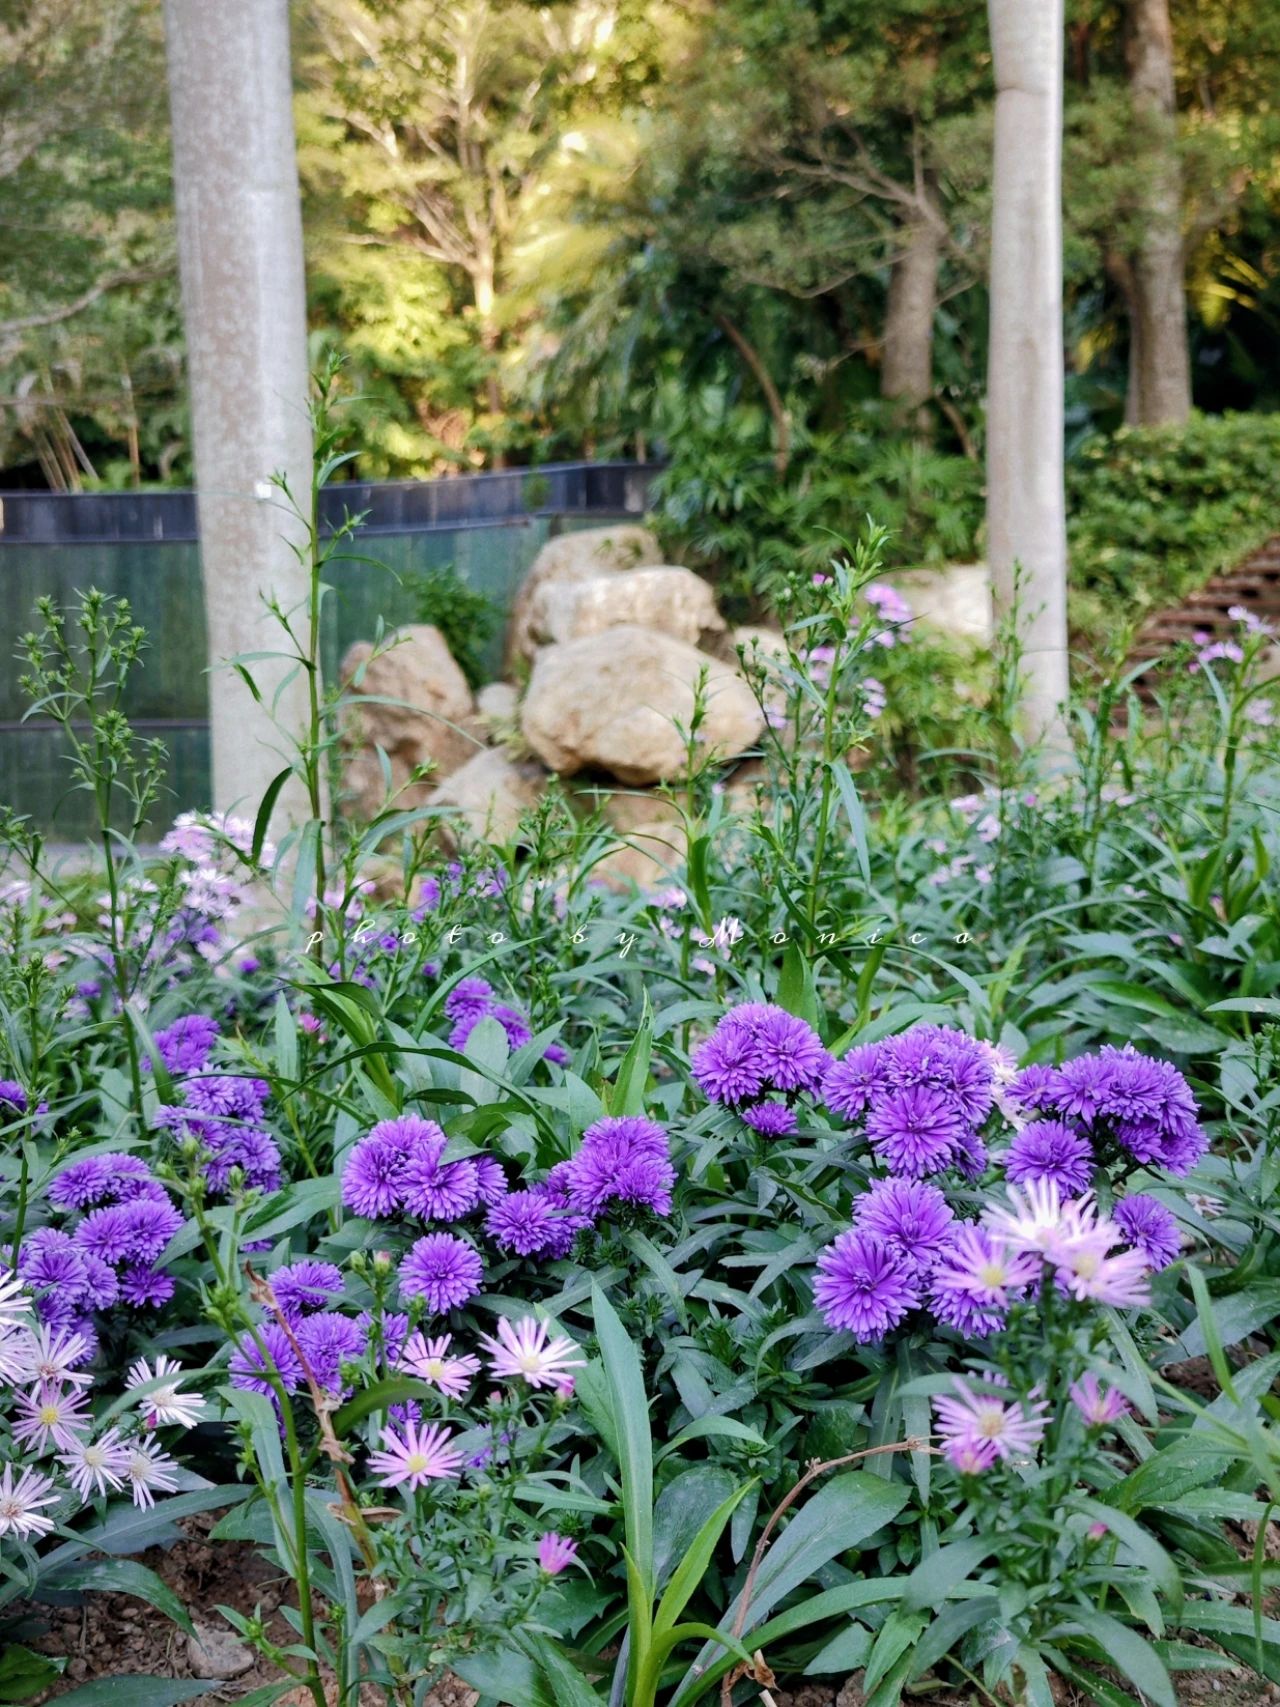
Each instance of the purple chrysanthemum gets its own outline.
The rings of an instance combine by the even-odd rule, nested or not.
[[[16,1115],[26,1114],[29,1104],[29,1099],[23,1087],[14,1080],[0,1080],[0,1121],[6,1121]]]
[[[215,1020],[202,1014],[192,1014],[181,1018],[155,1034],[156,1047],[165,1068],[171,1075],[183,1076],[201,1071],[206,1065],[220,1034],[220,1028]]]
[[[365,1350],[365,1335],[355,1320],[335,1312],[325,1312],[304,1317],[296,1326],[296,1337],[306,1363],[321,1386],[329,1392],[336,1393],[342,1391],[341,1364],[358,1360]]]
[[[86,1214],[77,1226],[73,1236],[76,1244],[113,1266],[124,1260],[129,1254],[134,1233],[134,1227],[126,1205],[112,1205],[95,1209]]]
[[[1181,1242],[1178,1226],[1172,1213],[1153,1198],[1144,1194],[1132,1194],[1115,1205],[1111,1216],[1122,1232],[1127,1243],[1143,1255],[1152,1269],[1164,1269],[1178,1258]]]
[[[913,1179],[890,1177],[872,1182],[867,1192],[854,1202],[853,1214],[856,1227],[880,1238],[888,1247],[918,1270],[930,1269],[945,1251],[950,1239],[954,1216],[942,1192],[935,1187]]]
[[[83,1158],[68,1165],[50,1182],[47,1193],[50,1203],[61,1210],[84,1209],[97,1205],[113,1194],[113,1157],[102,1155]]]
[[[406,1159],[403,1151],[393,1140],[379,1136],[376,1127],[374,1132],[356,1144],[346,1160],[342,1177],[342,1201],[355,1213],[368,1219],[384,1218],[393,1214],[400,1204],[401,1183]]]
[[[814,1302],[831,1328],[846,1330],[863,1342],[880,1339],[920,1302],[916,1275],[895,1251],[875,1235],[856,1228],[842,1234],[818,1255]]]
[[[883,1051],[879,1043],[857,1045],[829,1069],[824,1080],[823,1095],[826,1105],[834,1112],[850,1119],[857,1119],[863,1115],[875,1096],[887,1088]]]
[[[577,1151],[557,1173],[576,1210],[590,1217],[598,1216],[611,1202],[621,1201],[663,1216],[670,1212],[675,1173],[669,1158],[669,1142],[663,1127],[641,1116],[603,1118],[588,1128]]]
[[[478,1174],[474,1162],[466,1158],[448,1164],[441,1160],[446,1142],[441,1132],[439,1148],[431,1152],[425,1148],[407,1161],[402,1177],[401,1201],[406,1211],[424,1219],[448,1222],[460,1219],[478,1206],[480,1199]]]
[[[763,1136],[774,1137],[784,1137],[793,1134],[798,1129],[795,1111],[783,1102],[765,1101],[745,1107],[741,1112],[741,1118],[746,1125]]]
[[[1047,1179],[1055,1182],[1064,1197],[1078,1195],[1088,1189],[1093,1176],[1094,1162],[1093,1151],[1087,1139],[1062,1121],[1040,1120],[1027,1125],[1012,1140],[1004,1160],[1006,1177],[1015,1184]]]
[[[506,1174],[500,1163],[491,1157],[479,1156],[473,1159],[476,1172],[479,1201],[486,1206],[491,1206],[498,1202],[507,1192],[509,1188]]]
[[[295,1324],[307,1313],[325,1309],[331,1299],[343,1291],[343,1280],[340,1270],[334,1264],[313,1259],[303,1259],[278,1269],[271,1274],[270,1281],[275,1300],[281,1312],[291,1324]]]
[[[399,1273],[401,1292],[407,1295],[422,1297],[435,1314],[459,1307],[480,1291],[484,1270],[479,1254],[470,1243],[451,1234],[434,1233],[417,1240],[403,1261]]]
[[[804,1021],[782,1009],[766,1003],[744,1003],[727,1013],[710,1036],[695,1052],[692,1063],[693,1075],[710,1099],[733,1107],[770,1089],[790,1093],[817,1090],[832,1062],[816,1032]]]
[[[533,1256],[545,1253],[552,1243],[555,1225],[560,1213],[545,1192],[536,1187],[507,1194],[491,1207],[485,1222],[487,1233],[501,1249],[523,1256]]]
[[[967,1128],[955,1099],[948,1093],[932,1086],[918,1085],[897,1090],[877,1101],[868,1115],[866,1129],[870,1141],[878,1156],[895,1174],[918,1178],[946,1168]]]
[[[953,1328],[966,1340],[983,1340],[1004,1327],[1005,1311],[997,1307],[980,1303],[971,1293],[937,1281],[935,1276],[935,1282],[929,1290],[927,1301],[929,1309],[940,1322]]]
[[[119,1277],[120,1295],[123,1300],[136,1308],[159,1307],[168,1302],[174,1295],[175,1283],[171,1276],[145,1262],[127,1262],[121,1270]]]
[[[1018,1109],[1031,1113],[1042,1113],[1056,1109],[1060,1085],[1057,1069],[1046,1064],[1033,1064],[1021,1070],[1008,1085],[1006,1094]]]
[[[246,1334],[239,1339],[228,1366],[232,1385],[274,1398],[274,1390],[266,1375],[268,1370],[273,1371],[286,1391],[295,1390],[302,1378],[302,1368],[295,1351],[280,1324],[268,1322],[256,1329],[257,1341],[261,1341],[262,1351],[252,1335]]]
[[[779,1091],[816,1091],[820,1085],[831,1059],[816,1032],[803,1020],[778,1007],[773,1007],[754,1026],[759,1057],[767,1083]]]
[[[992,1110],[995,1093],[995,1068],[990,1052],[978,1041],[953,1028],[921,1024],[884,1041],[882,1048],[883,1069],[889,1082],[898,1089],[929,1087],[944,1094],[954,1103],[966,1124],[977,1128]]]
[[[172,1237],[183,1226],[183,1217],[167,1198],[148,1197],[136,1198],[120,1206],[128,1240],[125,1256],[143,1262],[154,1262],[163,1252]]]

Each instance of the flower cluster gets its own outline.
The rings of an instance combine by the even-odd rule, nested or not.
[[[552,1168],[545,1181],[504,1197],[490,1209],[485,1228],[499,1248],[520,1255],[556,1258],[568,1256],[579,1234],[596,1226],[603,1217],[633,1210],[662,1216],[670,1213],[675,1175],[667,1136],[662,1127],[642,1116],[604,1118],[588,1128],[575,1155]]]
[[[1079,1056],[1058,1067],[1032,1066],[1025,1069],[1009,1084],[1006,1095],[1018,1121],[1047,1117],[1048,1133],[1037,1133],[1035,1126],[1025,1126],[1012,1145],[1008,1171],[1012,1179],[1054,1178],[1064,1190],[1080,1189],[1071,1176],[1084,1176],[1094,1163],[1108,1160],[1108,1145],[1140,1164],[1156,1166],[1180,1178],[1189,1173],[1204,1154],[1208,1143],[1197,1116],[1196,1101],[1184,1077],[1171,1063],[1144,1055],[1128,1045]]]
[[[710,1099],[738,1111],[747,1124],[767,1136],[782,1136],[796,1130],[795,1097],[818,1092],[832,1063],[816,1032],[807,1023],[779,1007],[764,1003],[745,1003],[731,1010],[693,1054],[692,1075]]]
[[[75,1509],[127,1486],[135,1507],[153,1507],[156,1493],[176,1490],[178,1465],[160,1446],[154,1432],[163,1427],[191,1428],[203,1415],[203,1402],[180,1386],[182,1367],[161,1355],[153,1368],[145,1359],[133,1364],[125,1388],[135,1394],[135,1407],[109,1428],[96,1433],[87,1390],[93,1379],[83,1368],[93,1355],[93,1341],[78,1330],[36,1322],[22,1281],[11,1275],[0,1281],[0,1381],[10,1453],[22,1451],[21,1464],[10,1458],[0,1466],[0,1540],[11,1536],[28,1543],[48,1534]]]
[[[993,1049],[955,1029],[931,1025],[919,1025],[895,1037],[856,1047],[826,1072],[822,1091],[828,1108],[848,1121],[860,1123],[877,1159],[894,1174],[919,1179],[953,1168],[969,1179],[980,1177],[988,1162],[980,1132],[996,1103],[997,1062]]]
[[[532,1032],[526,1017],[516,1009],[499,1001],[491,985],[478,976],[460,980],[445,999],[445,1014],[454,1023],[447,1039],[451,1048],[462,1051],[476,1026],[485,1018],[492,1018],[500,1024],[513,1051],[532,1041]],[[562,1046],[553,1042],[544,1049],[544,1058],[560,1065],[566,1065],[570,1056]]]
[[[210,1192],[223,1196],[231,1190],[234,1174],[239,1174],[246,1188],[268,1191],[278,1189],[282,1178],[282,1155],[264,1120],[268,1090],[267,1082],[253,1077],[197,1072],[181,1081],[183,1104],[160,1106],[154,1117],[155,1127],[171,1131],[179,1142],[193,1141],[200,1149],[202,1170]],[[167,1046],[174,1060],[199,1053],[199,1044],[189,1041],[184,1044],[170,1043],[168,1033],[156,1037],[162,1057]],[[192,1031],[191,1040],[201,1035]]]
[[[876,1182],[854,1205],[854,1225],[819,1254],[813,1298],[830,1327],[849,1331],[862,1342],[880,1339],[917,1309],[927,1308],[937,1321],[969,1339],[983,1339],[1003,1327],[1012,1304],[1041,1296],[1046,1286],[1081,1303],[1131,1308],[1147,1304],[1153,1251],[1160,1257],[1167,1251],[1159,1224],[1149,1232],[1147,1216],[1161,1207],[1148,1198],[1124,1222],[1101,1214],[1090,1195],[1064,1200],[1053,1180],[1007,1187],[1007,1203],[989,1203],[977,1222],[957,1219],[940,1190],[928,1183],[893,1177]]]
[[[447,1137],[438,1123],[411,1112],[379,1123],[355,1145],[345,1161],[342,1179],[343,1202],[357,1214],[375,1220],[405,1213],[426,1220],[452,1223],[503,1197],[508,1185],[501,1165],[489,1157],[469,1157],[446,1162]]]
[[[27,1234],[18,1253],[17,1272],[33,1294],[36,1312],[46,1324],[74,1331],[94,1346],[92,1312],[109,1309],[121,1303],[137,1308],[162,1305],[174,1295],[174,1281],[158,1264],[169,1242],[184,1222],[165,1189],[140,1158],[126,1152],[86,1156],[65,1166],[50,1182],[47,1194],[51,1207],[67,1218],[63,1225],[38,1227]]]

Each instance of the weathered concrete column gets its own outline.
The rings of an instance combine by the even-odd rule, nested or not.
[[[306,509],[311,460],[302,232],[293,122],[287,0],[164,0],[179,252],[195,454],[205,606],[208,626],[213,806],[253,816],[267,784],[286,762],[279,735],[236,674],[221,661],[237,654],[282,649],[286,641],[265,612],[264,597],[273,594],[286,609],[297,610],[306,598],[307,578],[288,543],[305,536],[268,482],[282,472]],[[279,692],[289,666],[282,660],[264,660],[250,666],[265,700],[289,727],[302,728],[308,699],[303,675]],[[277,811],[294,815],[305,808],[286,790]]]
[[[996,89],[987,412],[988,553],[998,605],[1007,610],[1012,598],[1015,564],[1021,564],[1026,685],[1024,707],[1029,732],[1058,748],[1064,741],[1059,711],[1068,690],[1064,468],[1064,366],[1062,290],[1061,171],[1064,28],[1063,0],[988,0]]]

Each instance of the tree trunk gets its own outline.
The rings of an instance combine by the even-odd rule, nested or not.
[[[1131,356],[1126,418],[1135,424],[1184,423],[1192,405],[1185,300],[1185,263],[1182,224],[1182,175],[1176,123],[1172,33],[1167,0],[1126,0],[1126,60],[1135,124],[1149,152],[1151,168],[1145,180],[1141,230],[1132,259],[1134,288],[1130,304]]]
[[[933,336],[943,235],[940,223],[924,216],[904,228],[901,252],[891,268],[881,354],[881,396],[900,402],[907,408],[920,409],[933,394]]]
[[[987,515],[988,553],[998,606],[1011,610],[1019,571],[1018,602],[1026,676],[1023,705],[1029,735],[1045,741],[1051,752],[1066,743],[1061,711],[1067,696],[1066,561],[1064,474],[1064,372],[1062,302],[1061,158],[1064,37],[1063,0],[988,0],[996,90],[990,292],[990,337],[987,413]]]
[[[285,610],[297,611],[308,595],[308,574],[290,546],[304,544],[307,530],[283,506],[269,479],[282,473],[305,512],[312,474],[301,215],[294,142],[287,0],[165,0],[179,255],[190,391],[208,644],[213,806],[254,816],[268,784],[284,765],[280,732],[224,660],[243,653],[281,652],[286,641],[265,610],[264,599],[274,597]],[[307,683],[284,658],[266,658],[249,665],[263,699],[287,731],[301,732],[307,713]],[[303,803],[286,789],[277,811],[300,812]]]

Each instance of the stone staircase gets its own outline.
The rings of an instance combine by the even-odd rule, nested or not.
[[[1239,624],[1229,614],[1230,608],[1241,606],[1280,629],[1280,534],[1275,534],[1238,566],[1214,576],[1206,585],[1185,597],[1179,605],[1152,613],[1140,628],[1129,662],[1135,664],[1163,656],[1181,642],[1190,641],[1197,632],[1216,640],[1233,636]],[[1154,688],[1149,671],[1136,685],[1140,698],[1153,698]]]

